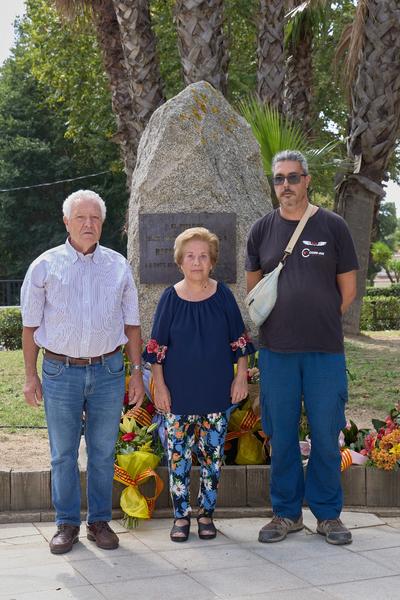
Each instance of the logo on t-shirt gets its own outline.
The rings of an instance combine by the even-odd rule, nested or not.
[[[304,258],[307,258],[313,255],[322,256],[326,255],[325,254],[325,253],[318,250],[313,250],[307,247],[303,249],[301,253]],[[322,247],[326,245],[328,243],[325,241],[314,241],[302,240],[303,244],[307,246],[316,247]]]

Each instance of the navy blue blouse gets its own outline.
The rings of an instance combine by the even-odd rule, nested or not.
[[[224,411],[230,406],[230,389],[234,374],[234,364],[240,356],[254,353],[255,349],[246,334],[243,320],[239,308],[231,291],[224,283],[218,283],[216,291],[211,297],[200,301],[190,301],[180,298],[173,286],[167,288],[161,296],[156,311],[150,340],[143,354],[145,362],[162,364],[165,382],[171,394],[171,412],[176,415],[205,414]]]

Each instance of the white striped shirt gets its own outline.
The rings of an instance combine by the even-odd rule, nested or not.
[[[75,250],[67,240],[65,244],[49,250],[40,255],[30,266],[25,277],[21,291],[21,306],[23,325],[29,327],[38,327],[34,334],[35,343],[53,352],[73,357],[93,357],[113,351],[116,347],[127,342],[127,338],[124,332],[124,325],[140,325],[137,292],[128,261],[121,254],[99,245],[92,254],[85,255]]]

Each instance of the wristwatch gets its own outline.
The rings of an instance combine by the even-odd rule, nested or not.
[[[142,366],[141,364],[129,363],[129,367],[130,373],[131,375],[133,371],[140,371],[142,370]]]

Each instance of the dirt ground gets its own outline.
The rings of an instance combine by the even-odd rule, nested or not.
[[[0,470],[11,468],[25,470],[41,470],[50,468],[50,464],[47,435],[45,430],[37,430],[14,433],[0,433]],[[349,337],[350,340],[361,345],[374,345],[378,351],[380,347],[393,349],[394,352],[400,352],[400,336],[389,337],[371,333],[372,337],[359,336]],[[366,427],[371,427],[371,418],[381,418],[385,416],[378,412],[374,414],[368,409],[348,409],[346,413],[347,418],[353,420],[359,428]]]

